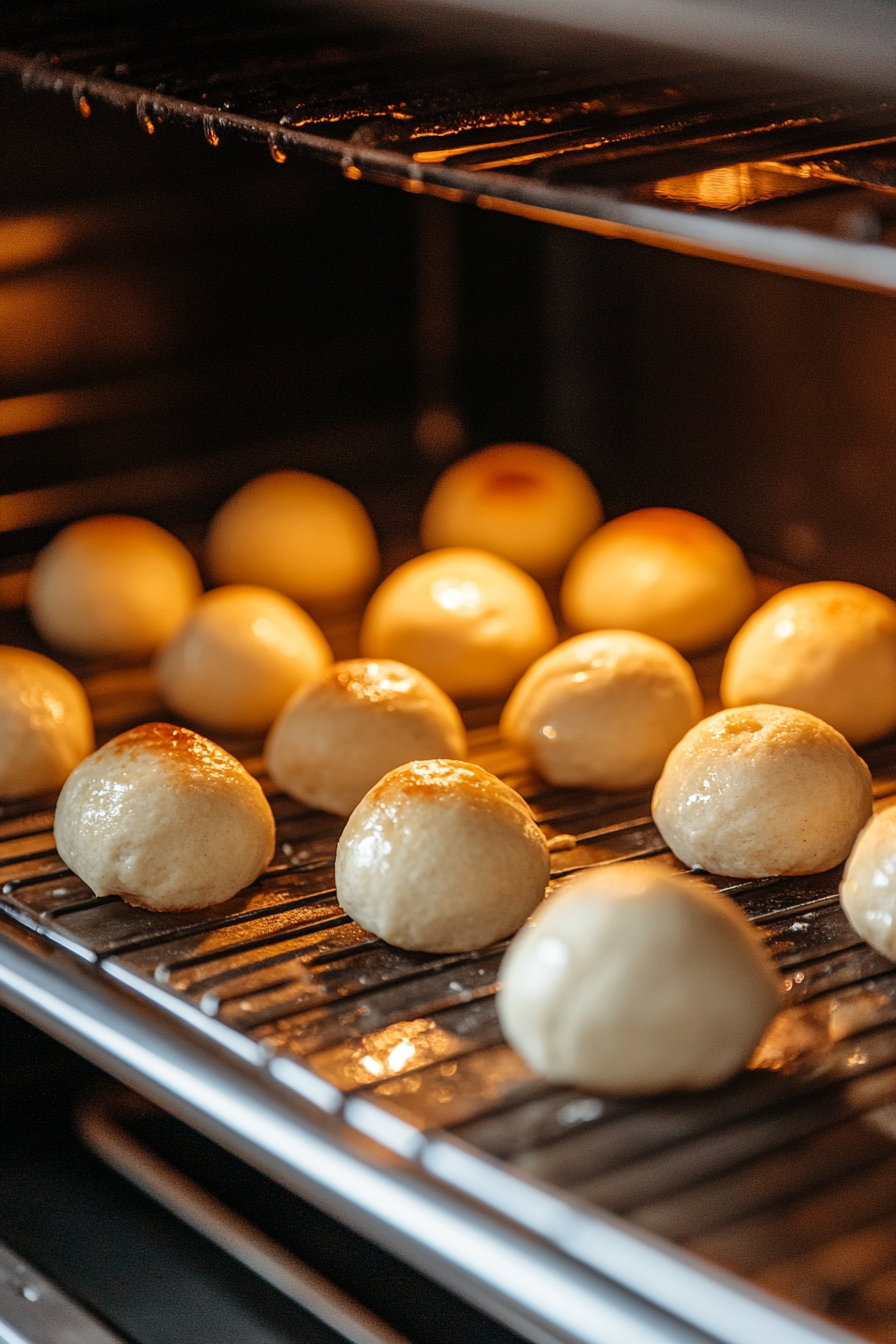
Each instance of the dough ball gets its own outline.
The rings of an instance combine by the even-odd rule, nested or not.
[[[876,591],[849,582],[818,582],[794,586],[775,595],[750,617],[733,640],[725,661],[721,687],[722,703],[729,707],[758,702],[780,704],[805,710],[825,720],[855,744],[866,742],[890,732],[896,725],[896,603]]]
[[[66,669],[40,654],[21,648],[0,645],[0,800],[9,801],[55,790],[61,786],[72,770],[94,747],[93,723],[86,695],[80,683]]]
[[[354,495],[336,483],[306,472],[287,470],[259,476],[242,487],[221,507],[213,518],[207,540],[207,560],[212,573],[218,582],[257,584],[277,589],[304,605],[336,610],[351,606],[374,584],[380,568],[376,536],[364,508]]]
[[[215,728],[243,732],[260,732],[268,728],[292,693],[315,678],[332,662],[331,650],[318,626],[300,607],[279,592],[247,585],[233,585],[212,590],[201,599],[186,622],[159,653],[155,670],[166,701],[181,715]]]
[[[472,547],[496,553],[537,577],[546,579],[561,573],[574,549],[600,525],[603,517],[600,499],[587,474],[569,458],[548,448],[534,445],[509,443],[492,446],[467,457],[447,469],[438,480],[427,503],[422,520],[422,540],[427,549],[453,546]]]
[[[421,670],[454,699],[498,698],[506,694],[533,660],[556,643],[557,632],[546,598],[536,582],[511,563],[481,551],[451,547],[420,556],[399,567],[376,590],[365,613],[360,638],[362,654],[375,658],[395,658]]]
[[[190,730],[164,723],[148,723],[124,733],[99,748],[72,772],[61,792],[56,812],[55,841],[62,860],[99,896],[118,895],[131,904],[159,910],[180,910],[221,904],[253,881],[272,859],[275,839],[273,814],[257,781],[225,750]]]
[[[408,949],[435,952],[465,951],[487,946],[515,931],[544,897],[550,866],[547,844],[523,799],[508,786],[478,766],[454,760],[415,761],[392,771],[371,789],[352,814],[339,841],[336,859],[336,890],[341,907],[364,928],[395,945]]]
[[[514,689],[501,718],[501,734],[527,755],[544,778],[557,785],[631,791],[655,783],[672,748],[702,715],[702,699],[694,673],[684,658],[668,645],[640,633],[613,630],[594,632],[565,641],[531,666]]]
[[[370,661],[359,659],[337,663],[310,685],[298,691],[283,709],[269,735],[265,749],[266,766],[274,782],[287,793],[309,805],[347,817],[375,784],[388,772],[409,762],[441,757],[458,758],[466,753],[466,735],[461,717],[452,701],[426,676],[403,663],[388,660]]]
[[[617,518],[598,530],[574,555],[563,581],[561,603],[566,620],[574,629],[631,628],[661,639],[686,653],[708,648],[731,636],[755,604],[755,585],[741,550],[722,530],[703,517],[678,509],[648,508]]]
[[[892,806],[874,816],[859,834],[846,865],[840,889],[841,903],[853,929],[874,948],[892,960],[896,960],[896,807]]]
[[[38,556],[31,578],[29,594],[30,613],[35,626],[48,643],[85,657],[145,658],[180,626],[202,592],[199,574],[189,551],[170,533],[143,518],[107,514],[78,522],[63,529]]]
[[[871,814],[872,794],[870,770],[838,732],[810,713],[772,705],[760,704],[723,711],[703,720],[674,747],[653,793],[653,818],[664,840],[682,862],[719,874],[745,878],[814,873],[828,870],[846,858],[857,834]]]
[[[744,1065],[777,1010],[780,994],[778,980],[762,945],[736,905],[690,879],[667,875],[646,861],[583,871],[564,883],[514,939],[502,964],[497,1008],[504,1035],[527,1061],[550,1079],[607,1093],[640,1094],[714,1086],[733,1075]]]

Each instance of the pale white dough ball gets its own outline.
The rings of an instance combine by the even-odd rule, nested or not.
[[[498,557],[473,549],[447,548],[414,558],[394,571],[376,590],[365,612],[360,635],[361,652],[371,658],[395,658],[421,670],[454,699],[496,698],[505,695],[532,661],[556,643],[557,631],[546,599],[539,585],[519,568]]]
[[[896,603],[874,590],[849,582],[817,582],[795,586],[779,592],[754,613],[735,636],[726,657],[721,684],[721,700],[727,707],[762,702],[791,706],[818,715],[854,743],[866,742],[890,732],[896,725]]]
[[[426,504],[422,521],[422,541],[427,549],[457,546],[478,548],[496,553],[541,579],[560,574],[574,549],[601,524],[603,516],[600,499],[587,474],[569,458],[549,448],[525,443],[502,443],[470,455],[447,469],[438,480]]]
[[[292,694],[318,676],[333,660],[329,645],[315,622],[289,598],[272,590],[246,585],[231,585],[212,590],[201,599],[183,626],[158,653],[155,672],[166,701],[179,714],[215,729],[258,733],[267,729]]]
[[[653,795],[653,818],[664,840],[682,862],[719,874],[745,878],[825,872],[846,858],[858,832],[871,814],[872,792],[869,769],[838,731],[810,713],[772,705],[760,704],[720,712],[699,723],[673,748]]]
[[[896,807],[892,806],[874,816],[859,834],[846,865],[840,888],[841,904],[852,926],[861,937],[877,950],[892,960],[896,960]]]
[[[291,698],[272,728],[265,747],[265,761],[271,778],[283,791],[311,806],[347,816],[382,777],[399,766],[415,760],[462,757],[466,751],[466,733],[457,707],[429,678],[405,664],[389,660],[356,659],[339,662]]]
[[[93,723],[85,691],[73,675],[58,664],[38,653],[10,646],[0,646],[0,800],[10,801],[57,789],[61,786],[73,768],[94,749]]]
[[[601,1092],[634,1095],[714,1086],[733,1075],[745,1064],[777,1009],[780,992],[777,977],[757,936],[735,904],[695,882],[661,872],[647,861],[583,871],[562,884],[514,940],[502,964],[497,1008],[504,1035],[530,1065],[551,1079]]]
[[[514,932],[544,897],[550,869],[547,844],[524,800],[496,777],[477,766],[454,760],[415,761],[390,772],[371,790],[353,812],[340,839],[336,859],[336,890],[340,904],[361,926],[390,943],[408,949],[435,952],[464,951],[484,947]]]
[[[649,507],[614,519],[598,530],[573,556],[563,581],[561,603],[565,617],[573,629],[624,628],[637,630],[661,639],[688,654],[720,643],[735,631],[755,604],[755,584],[740,548],[721,529],[703,517],[679,509]]]
[[[202,591],[198,570],[188,550],[170,533],[143,518],[107,514],[78,522],[63,529],[38,556],[30,581],[29,604],[31,617],[40,634],[52,645],[83,656],[145,658],[180,626]]]
[[[326,610],[352,606],[375,582],[380,566],[375,532],[362,505],[352,493],[332,481],[303,471],[285,470],[258,476],[239,489],[216,513],[209,530],[206,552],[209,569],[218,582],[256,584],[277,589],[304,605]]]
[[[271,860],[275,844],[274,817],[259,784],[235,758],[214,743],[189,730],[164,723],[148,723],[124,733],[99,748],[72,772],[61,792],[56,812],[55,841],[62,860],[99,896],[118,895],[131,904],[161,910],[200,908],[222,903],[253,881]]]
[[[633,631],[612,630],[589,633],[569,639],[542,657],[521,677],[501,716],[501,734],[528,756],[543,777],[557,785],[615,790],[637,789],[654,784],[671,749],[702,715],[702,698],[694,673],[683,657],[667,644]]]

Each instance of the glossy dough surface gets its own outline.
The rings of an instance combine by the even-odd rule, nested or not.
[[[388,660],[374,661],[358,659],[340,662],[294,696],[284,708],[270,732],[265,749],[265,761],[273,781],[287,793],[311,806],[347,816],[385,774],[410,761],[464,756],[466,749],[466,735],[460,715],[452,701],[427,676],[404,664]]]
[[[474,550],[451,548],[416,557],[390,574],[373,595],[364,617],[360,638],[362,653],[367,657],[397,659],[421,670],[453,698],[483,698],[504,696],[531,662],[556,642],[557,632],[546,598],[537,583],[520,569],[497,556]]]
[[[742,913],[724,897],[651,866],[650,860],[580,873],[562,884],[515,938],[501,966],[498,1014],[506,1038],[532,1066],[551,1079],[604,1092],[634,1095],[714,1086],[734,1074],[747,1060],[776,1011],[780,994],[777,978],[760,943]]]
[[[827,721],[853,743],[865,743],[890,732],[896,725],[896,604],[884,595],[860,585],[844,582],[819,582],[793,586],[775,595],[749,618],[732,642],[725,661],[721,687],[722,704],[734,706],[758,702],[776,703],[805,710]]]
[[[702,721],[672,750],[653,796],[653,818],[664,840],[683,863],[702,867],[710,872],[737,877],[761,877],[826,871],[845,859],[859,831],[872,813],[871,773],[842,735],[818,718],[803,711],[763,704],[722,711]]]
[[[559,574],[576,547],[600,525],[603,515],[600,500],[587,474],[569,458],[548,448],[530,444],[507,443],[495,445],[471,455],[449,467],[438,480],[425,507],[422,522],[422,540],[427,549],[455,546],[479,548],[500,555],[535,576],[546,578]]]
[[[167,703],[181,715],[214,728],[257,733],[268,728],[291,695],[319,675],[333,661],[329,645],[315,622],[289,598],[272,590],[246,585],[232,585],[209,591],[199,602],[183,626],[159,652],[155,670]]]
[[[526,754],[544,778],[557,785],[615,790],[634,789],[654,784],[671,749],[702,715],[702,699],[694,673],[688,663],[670,646],[640,633],[610,630],[573,637],[544,655],[525,673],[511,695],[501,719],[501,734]]]
[[[59,788],[76,765],[94,749],[94,735],[92,717],[83,687],[71,673],[50,659],[32,651],[9,646],[0,646],[0,801],[24,798]]]
[[[722,530],[703,517],[678,509],[648,508],[619,517],[600,528],[574,555],[564,577],[561,598],[564,615],[573,629],[626,628],[648,633],[687,654],[711,647],[731,635],[751,611],[755,601],[755,585],[741,550]]]
[[[289,470],[265,474],[247,483],[224,504],[213,519],[207,540],[207,558],[211,570],[218,582],[257,584],[279,590],[298,602],[326,609],[350,606],[372,586],[379,571],[379,558],[376,538],[368,516],[356,497],[338,484],[306,472]]]
[[[274,847],[274,817],[258,783],[233,756],[189,729],[151,722],[113,738],[78,766],[64,785],[56,811],[55,834],[57,848],[65,863],[99,896],[118,895],[132,904],[162,910],[200,908],[224,902],[254,880],[270,861]]]
[[[366,796],[352,814],[339,841],[336,860],[336,888],[340,905],[364,928],[398,947],[431,952],[465,951],[487,946],[515,931],[544,897],[550,866],[546,842],[523,799],[500,780],[475,765],[448,759],[413,762],[389,773]]]
[[[859,835],[847,862],[840,888],[841,904],[852,926],[861,937],[886,957],[896,961],[896,807],[890,806],[872,818]]]
[[[31,578],[29,593],[30,614],[39,632],[51,645],[86,656],[146,657],[179,627],[202,592],[198,570],[188,550],[170,533],[150,522],[136,517],[109,515],[84,520],[63,529],[38,556]]]

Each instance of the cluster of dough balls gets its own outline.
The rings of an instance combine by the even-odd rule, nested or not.
[[[825,720],[853,743],[863,743],[889,733],[896,725],[896,603],[871,589],[849,582],[818,582],[799,585],[779,592],[750,617],[733,640],[726,657],[721,686],[722,704],[731,707],[760,702],[779,704],[805,710]]]
[[[533,660],[555,644],[558,633],[545,596],[539,584],[517,567],[495,555],[473,549],[451,548],[423,554],[399,567],[377,588],[365,612],[360,635],[361,652],[365,657],[397,659],[421,670],[454,699],[496,699],[506,694]]]
[[[55,840],[60,857],[99,896],[116,895],[133,904],[159,910],[179,910],[218,905],[252,882],[271,860],[275,841],[274,817],[259,784],[236,759],[219,746],[189,730],[164,723],[149,723],[124,733],[105,744],[74,769],[62,789],[56,811]]]
[[[105,515],[78,522],[63,529],[38,556],[31,576],[29,592],[30,614],[38,632],[51,644],[81,656],[138,659],[148,656],[181,625],[203,590],[198,571],[189,551],[171,534],[152,523],[136,517]]]
[[[208,534],[206,551],[209,568],[217,582],[256,584],[278,590],[305,606],[335,610],[353,606],[375,581],[380,568],[376,536],[364,508],[354,495],[334,482],[306,472],[286,469],[257,477],[238,490],[215,514]]]
[[[205,593],[174,637],[158,652],[155,671],[167,703],[182,716],[216,729],[243,732],[259,732],[267,729],[294,691],[311,682],[333,661],[329,645],[315,622],[290,599],[273,590],[245,585],[228,585]]]
[[[340,661],[294,695],[277,718],[265,745],[265,762],[272,780],[287,793],[310,806],[347,816],[385,774],[408,762],[433,758],[457,759],[466,753],[466,733],[456,705],[426,676],[405,664],[389,660],[354,660]]]
[[[603,515],[600,499],[586,473],[569,458],[546,447],[522,443],[505,443],[486,448],[449,467],[438,480],[426,505],[422,520],[422,538],[425,548],[465,547],[480,549],[499,555],[539,578],[546,579],[560,574],[575,548],[600,525]]]
[[[94,749],[93,723],[86,695],[80,683],[67,670],[43,655],[21,648],[0,645],[0,800],[11,801],[58,789],[76,765]]]
[[[671,749],[702,715],[702,697],[691,666],[672,647],[648,636],[626,630],[609,630],[580,635],[562,643],[533,664],[514,689],[501,718],[501,734],[525,753],[545,779],[558,785],[616,790],[635,789],[654,784]]]
[[[573,629],[583,631],[605,628],[629,628],[661,639],[686,654],[712,647],[732,635],[755,605],[755,584],[744,557],[736,543],[710,521],[695,514],[672,508],[647,508],[619,517],[601,527],[573,556],[562,582],[561,603],[565,618]]]
[[[817,717],[803,711],[773,705],[759,704],[722,711],[698,723],[672,750],[653,794],[653,817],[664,840],[683,863],[733,877],[754,878],[827,871],[846,858],[859,831],[872,813],[871,772],[841,734]]]
[[[336,889],[340,904],[363,928],[402,948],[432,952],[456,952],[484,947],[515,932],[544,896],[550,868],[547,844],[522,797],[481,767],[455,760],[414,761],[388,773],[365,797],[351,815],[338,844],[336,860]]]
[[[535,1069],[554,1080],[608,1093],[639,1094],[714,1086],[731,1076],[746,1062],[776,1011],[781,990],[769,959],[744,915],[731,901],[643,862],[583,871],[565,882],[515,938],[501,966],[497,1011],[506,1038]]]

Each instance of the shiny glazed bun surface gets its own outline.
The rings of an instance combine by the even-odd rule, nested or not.
[[[454,699],[482,699],[505,695],[532,661],[556,642],[557,632],[546,598],[537,583],[520,569],[497,556],[474,550],[451,548],[419,556],[399,567],[376,590],[364,615],[360,639],[362,654],[372,658],[392,658],[420,669]]]
[[[390,772],[368,793],[350,817],[337,847],[336,886],[340,904],[361,926],[398,947],[431,952],[465,951],[487,946],[515,931],[543,898],[550,870],[547,844],[524,800],[500,780],[475,765],[449,760],[416,761]]]
[[[83,656],[145,658],[180,626],[202,592],[198,571],[188,550],[169,532],[141,518],[107,514],[75,523],[62,530],[37,558],[31,578],[29,594],[30,615],[40,633],[50,644]]]
[[[680,509],[647,508],[616,518],[599,529],[574,555],[564,577],[561,598],[564,615],[574,629],[624,628],[647,633],[687,654],[709,648],[730,636],[753,608],[756,588],[742,552],[735,542],[709,520]]]
[[[218,582],[256,584],[278,590],[300,603],[322,609],[338,609],[354,605],[374,583],[379,570],[378,548],[373,528],[363,507],[355,496],[334,482],[306,472],[287,470],[262,475],[247,483],[220,508],[211,523],[206,550],[209,567]]]
[[[190,730],[163,723],[149,723],[119,735],[88,757],[70,774],[58,801],[55,826],[56,847],[64,861],[98,896],[118,895],[130,903],[161,911],[200,908],[224,902],[254,880],[270,861],[274,848],[274,819],[258,782],[225,750]]]
[[[545,654],[525,673],[511,695],[501,719],[501,734],[526,754],[545,779],[558,785],[616,790],[643,788],[657,781],[670,750],[702,715],[702,700],[694,673],[686,661],[670,646],[638,632],[608,630],[573,637]]]
[[[815,582],[788,588],[775,595],[749,618],[733,640],[726,657],[721,686],[722,703],[731,707],[762,701],[805,710],[827,721],[853,743],[865,743],[890,732],[896,725],[896,603],[874,590],[848,582]]]
[[[827,871],[846,858],[858,832],[871,815],[872,795],[870,770],[837,731],[810,713],[778,706],[760,704],[719,712],[696,725],[671,752],[653,795],[653,817],[662,837],[681,861],[714,873],[737,877],[762,877]]]
[[[737,1072],[749,1057],[777,1009],[780,991],[772,964],[743,914],[729,901],[689,880],[661,872],[647,861],[582,872],[563,883],[516,936],[501,966],[498,1014],[506,1038],[532,1066],[550,1079],[603,1092],[634,1095],[714,1086]]]
[[[77,679],[60,665],[38,653],[10,646],[0,646],[0,800],[12,800],[29,797],[59,788],[73,769],[94,747],[93,723],[86,695]]]
[[[490,446],[450,466],[437,481],[424,510],[421,536],[427,549],[456,546],[478,548],[500,555],[538,578],[548,578],[560,573],[576,547],[600,525],[603,515],[599,497],[586,473],[566,456],[548,448],[530,444],[507,443]]]
[[[333,660],[329,645],[317,625],[303,610],[280,592],[248,585],[228,585],[204,594],[183,626],[158,653],[155,670],[166,701],[178,714],[213,728],[257,733],[268,728],[291,694],[317,677]]]
[[[407,762],[439,757],[458,758],[466,752],[466,736],[460,715],[453,703],[426,675],[395,661],[354,659],[338,663],[292,697],[271,729],[265,748],[266,765],[274,782],[287,793],[311,806],[347,816],[384,775]]]

